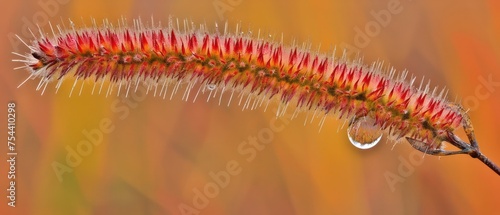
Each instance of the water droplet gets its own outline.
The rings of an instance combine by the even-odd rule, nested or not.
[[[382,136],[382,132],[379,126],[373,124],[376,122],[373,118],[367,117],[362,117],[360,118],[354,119],[349,123],[349,127],[347,131],[348,137],[351,143],[356,147],[360,149],[369,149],[375,146],[380,141]]]
[[[207,87],[207,89],[211,91],[216,89],[217,85],[215,84],[208,84]]]

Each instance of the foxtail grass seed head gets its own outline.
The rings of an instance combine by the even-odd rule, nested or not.
[[[424,80],[417,85],[414,78],[407,80],[407,71],[399,72],[392,68],[385,68],[381,62],[365,64],[358,59],[350,60],[345,55],[338,57],[312,52],[308,46],[285,45],[259,33],[255,36],[242,32],[239,25],[231,32],[226,24],[222,32],[210,32],[205,25],[197,26],[189,21],[179,22],[171,19],[167,27],[153,24],[146,26],[139,20],[134,20],[132,27],[123,20],[119,21],[117,27],[106,20],[99,26],[94,19],[91,27],[77,28],[72,22],[70,30],[56,25],[56,31],[51,26],[51,34],[39,29],[38,37],[33,33],[34,40],[24,41],[30,52],[23,54],[13,53],[22,58],[14,60],[22,62],[29,73],[28,79],[39,79],[37,90],[44,92],[48,84],[54,82],[58,90],[64,80],[72,80],[74,89],[78,82],[82,82],[80,94],[85,83],[93,83],[92,93],[97,89],[101,94],[103,83],[108,83],[111,89],[105,90],[107,95],[113,92],[113,88],[118,88],[118,94],[127,94],[143,84],[150,90],[159,91],[159,96],[172,98],[180,89],[184,89],[183,100],[187,100],[194,95],[195,100],[201,92],[209,92],[208,100],[217,96],[220,104],[223,97],[228,99],[228,103],[237,102],[245,109],[255,109],[268,104],[271,99],[278,100],[282,115],[288,106],[296,108],[295,112],[310,111],[319,112],[325,115],[335,113],[341,118],[368,120],[371,125],[361,126],[386,130],[395,140],[405,136],[415,148],[418,144],[424,152],[441,150],[443,140],[448,142],[450,133],[463,125],[465,111],[455,104],[447,100],[445,91],[430,91],[429,84],[424,84]],[[380,136],[369,136],[375,140]]]

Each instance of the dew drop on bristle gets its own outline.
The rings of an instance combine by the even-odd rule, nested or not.
[[[216,89],[217,85],[215,84],[208,84],[207,87],[207,89],[211,91]]]
[[[347,131],[348,138],[351,143],[356,147],[360,149],[369,149],[373,147],[379,143],[382,137],[382,132],[379,126],[375,125],[375,119],[368,117],[360,117],[362,118],[353,119],[349,124]]]

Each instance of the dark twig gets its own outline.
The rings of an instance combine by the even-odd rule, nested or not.
[[[499,175],[500,175],[500,168],[485,156],[481,153],[480,152],[477,158],[489,167]]]
[[[441,149],[433,149],[429,147],[426,143],[418,140],[407,137],[408,142],[416,149],[424,153],[437,156],[446,156],[460,154],[468,154],[473,158],[477,158],[491,169],[500,176],[500,168],[479,151],[479,147],[476,140],[472,130],[468,130],[466,127],[466,132],[470,142],[470,144],[466,143],[457,136],[450,131],[445,138],[444,136],[444,141],[448,142],[460,149],[461,150],[455,151],[449,151]]]

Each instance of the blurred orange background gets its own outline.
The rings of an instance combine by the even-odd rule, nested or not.
[[[27,0],[4,2],[1,17],[1,54],[0,92],[4,113],[0,115],[0,121],[7,122],[7,102],[16,102],[17,119],[16,208],[8,207],[6,197],[0,204],[0,214],[181,214],[182,209],[191,208],[191,212],[205,214],[492,214],[497,211],[500,186],[499,176],[478,161],[463,155],[447,157],[420,156],[405,142],[397,145],[384,141],[371,150],[361,150],[352,146],[347,139],[345,127],[336,132],[343,122],[329,117],[319,133],[318,120],[304,127],[305,114],[287,124],[282,131],[273,133],[270,142],[252,159],[238,152],[238,148],[269,127],[274,117],[271,111],[242,111],[240,106],[218,106],[216,99],[206,103],[201,99],[194,103],[181,101],[179,94],[171,101],[149,95],[139,101],[90,94],[88,89],[80,96],[68,97],[72,83],[66,82],[57,95],[52,84],[43,96],[35,90],[38,81],[29,81],[18,89],[18,85],[28,76],[27,70],[12,70],[21,64],[9,61],[16,57],[9,52],[28,52],[27,48],[12,37],[14,33],[29,40],[25,26],[38,22],[45,31],[50,32],[46,17],[55,25],[70,18],[79,26],[82,18],[90,25],[89,16],[99,20],[106,18],[113,22],[123,16],[130,20],[140,17],[147,22],[153,14],[155,20],[167,23],[169,16],[207,24],[212,30],[215,22],[223,23],[227,19],[231,27],[240,22],[244,30],[268,32],[274,35],[284,35],[285,43],[290,44],[292,40],[311,43],[314,51],[321,44],[321,52],[347,47],[363,56],[366,64],[380,59],[401,71],[407,69],[416,76],[432,80],[431,86],[448,87],[450,99],[461,98],[470,113],[481,149],[491,160],[500,164],[500,133],[498,129],[500,114],[495,107],[500,106],[500,34],[500,4],[495,1],[469,1],[463,0],[423,1],[397,0],[373,1],[365,0],[343,1],[268,1],[258,0],[170,1]],[[103,135],[102,142],[91,149],[71,171],[63,173],[60,181],[53,167],[55,163],[66,165],[68,150],[76,150],[79,143],[87,138],[81,131],[95,131],[103,121],[111,123],[112,131]],[[210,173],[220,173],[228,163],[238,164],[238,173],[230,176],[226,187],[213,188],[214,180]],[[0,186],[6,196],[8,185],[7,174],[8,162],[0,162]],[[381,21],[372,15],[391,10],[390,18]],[[211,197],[200,198],[196,191],[205,192],[206,186]],[[361,41],[357,29],[369,35]],[[6,160],[6,141],[0,148]],[[488,78],[493,81],[492,88],[483,84]],[[117,103],[121,111],[115,110]]]

